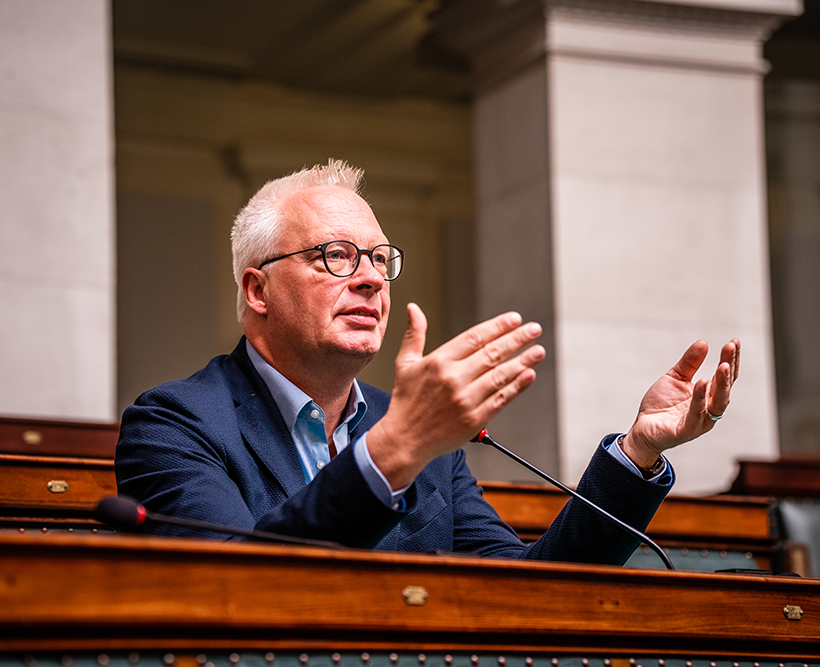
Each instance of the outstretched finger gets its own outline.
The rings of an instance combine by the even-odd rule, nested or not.
[[[520,314],[516,312],[508,312],[480,323],[468,329],[438,348],[454,359],[464,359],[483,348],[489,343],[514,330],[521,325],[522,319]]]
[[[693,439],[712,427],[713,423],[708,418],[708,395],[709,381],[702,378],[695,383],[689,408],[685,420],[686,440]]]
[[[739,339],[735,338],[722,347],[721,354],[720,363],[728,363],[730,366],[732,383],[736,380],[739,374],[740,360],[740,343]]]
[[[506,393],[509,385],[520,381],[521,375],[529,377],[528,369],[532,369],[546,357],[546,349],[540,345],[534,345],[511,359],[487,370],[476,379],[474,384],[475,394],[479,401],[484,401],[499,392]]]
[[[489,421],[508,404],[527,389],[534,381],[536,377],[536,371],[530,367],[527,367],[522,370],[500,389],[490,394],[482,404],[486,411],[481,420],[481,424]]]
[[[712,380],[710,386],[710,395],[708,399],[708,409],[709,416],[713,421],[717,418],[722,417],[729,405],[731,390],[733,382],[732,368],[728,362],[721,362],[718,367]]]
[[[691,382],[693,378],[705,360],[708,352],[708,345],[704,340],[699,340],[692,344],[686,351],[681,358],[668,373],[670,375],[676,379],[687,382]]]
[[[488,371],[500,366],[529,345],[543,333],[542,327],[538,323],[529,322],[495,339],[490,341],[467,358],[465,366],[474,377],[478,377]]]

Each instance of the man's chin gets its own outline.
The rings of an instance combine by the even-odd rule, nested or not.
[[[343,353],[352,357],[361,358],[368,361],[380,351],[382,341],[380,337],[366,336],[352,336],[341,342],[339,349]]]

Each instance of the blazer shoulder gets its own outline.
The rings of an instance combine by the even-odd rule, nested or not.
[[[173,407],[195,409],[198,405],[211,410],[217,405],[224,404],[233,408],[247,398],[265,390],[264,385],[252,365],[245,349],[244,336],[232,353],[215,357],[204,367],[186,378],[166,382],[144,392],[134,401],[134,406],[144,407],[171,404]]]

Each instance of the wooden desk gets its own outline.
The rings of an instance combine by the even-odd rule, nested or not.
[[[0,453],[13,454],[28,456],[54,456],[100,458],[113,458],[119,431],[119,423],[93,423],[9,417],[0,417]]]
[[[103,496],[117,493],[112,463],[119,425],[10,418],[0,418],[0,525],[48,527],[52,525],[91,524],[91,510]],[[690,498],[672,496],[664,502],[649,527],[650,536],[665,547],[715,551],[745,552],[753,555],[760,568],[771,569],[774,540],[769,524],[769,498],[728,497]],[[541,485],[482,482],[486,498],[525,541],[537,539],[548,527],[568,498],[561,491]],[[741,462],[741,476],[749,480],[764,473],[771,477],[772,470],[783,471],[777,479],[795,479],[799,471],[806,488],[813,486],[820,494],[820,462],[804,470],[805,462],[797,466],[774,468],[767,462]],[[774,487],[748,484],[742,489],[745,494],[766,488],[765,495]]]
[[[47,527],[51,525],[90,524],[94,505],[104,496],[117,493],[112,465],[119,424],[101,424],[0,417],[0,525]],[[717,551],[746,552],[752,554],[761,568],[771,569],[774,540],[769,524],[769,498],[686,498],[673,496],[665,500],[649,527],[650,536],[665,547]],[[481,482],[486,498],[524,540],[535,540],[546,530],[568,498],[563,492],[543,485]],[[814,468],[808,476],[816,481],[820,476]]]
[[[116,494],[113,460],[0,454],[0,526],[49,528],[94,526],[93,509],[102,496]],[[775,539],[769,525],[769,499],[736,497],[691,498],[672,496],[664,501],[649,527],[649,536],[666,548],[698,551],[750,553],[759,569],[772,569]],[[545,531],[568,499],[565,493],[547,486],[494,482],[481,482],[485,497],[524,540],[535,540]]]
[[[87,525],[93,523],[91,517],[93,508],[102,496],[116,493],[113,462],[119,427],[118,423],[87,423],[7,417],[0,417],[0,525],[11,526]]]
[[[625,659],[630,656],[797,659],[820,658],[820,580],[619,568],[285,546],[101,535],[11,535],[0,535],[0,651],[172,651],[192,654],[206,650],[320,651],[325,650],[489,652],[541,656],[551,652]],[[803,620],[786,620],[785,607],[801,608]]]
[[[820,457],[785,457],[777,460],[739,460],[739,473],[731,486],[730,493],[767,495],[783,498],[791,497],[802,498],[820,498]]]
[[[31,456],[8,454],[0,454],[0,523],[21,525],[30,524],[59,524],[67,522],[91,522],[93,510],[103,496],[116,494],[116,483],[114,475],[114,463],[112,459],[87,459],[62,457]]]
[[[769,512],[771,499],[763,497],[747,497],[717,496],[700,498],[679,496],[668,496],[661,505],[648,528],[648,535],[664,547],[714,550],[718,551],[751,552],[760,568],[772,570],[772,559],[776,539],[771,530]],[[568,498],[563,492],[546,486],[497,482],[481,482],[485,499],[493,506],[503,519],[515,529],[523,539],[537,539],[548,527]]]

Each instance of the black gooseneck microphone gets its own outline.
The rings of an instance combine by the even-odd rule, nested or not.
[[[254,530],[247,530],[199,521],[152,513],[132,498],[127,496],[106,496],[97,504],[94,514],[97,520],[110,526],[124,530],[139,531],[147,519],[161,523],[180,526],[197,528],[232,535],[250,537],[264,541],[314,546],[337,549],[345,549],[344,545],[334,542],[310,539]]]
[[[595,511],[645,543],[657,553],[668,569],[674,570],[675,568],[665,551],[645,534],[614,516],[585,497],[553,478],[530,463],[504,447],[493,440],[485,428],[470,441],[473,442],[491,445],[526,468],[580,501]]]

